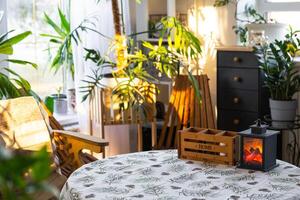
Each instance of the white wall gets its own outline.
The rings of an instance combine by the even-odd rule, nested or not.
[[[200,61],[200,66],[203,70],[203,72],[207,74],[210,80],[210,87],[212,99],[213,103],[216,109],[216,96],[217,92],[216,83],[216,47],[225,45],[230,46],[236,45],[237,41],[236,35],[232,29],[232,26],[235,25],[234,12],[234,6],[225,7],[217,8],[213,7],[214,0],[208,0],[204,1],[200,0],[197,0],[195,4],[194,10],[189,15],[196,16],[196,23],[189,24],[191,29],[196,33],[202,42],[203,46],[203,51],[202,58]]]

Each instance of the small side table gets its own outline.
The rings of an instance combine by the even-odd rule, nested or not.
[[[281,132],[281,134],[278,136],[279,138],[277,145],[278,145],[279,149],[282,149],[282,134],[285,131],[290,132],[293,138],[288,143],[286,147],[286,149],[291,156],[291,163],[297,166],[300,166],[300,144],[299,140],[297,136],[297,132],[300,128],[300,117],[298,114],[296,117],[294,121],[284,121],[272,120],[269,114],[264,117],[265,122],[268,123],[269,127],[268,129],[272,130],[276,130]],[[282,159],[282,151],[280,151],[277,155],[279,159]],[[277,125],[279,124],[280,126]]]

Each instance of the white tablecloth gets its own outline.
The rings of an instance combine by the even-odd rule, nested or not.
[[[136,200],[142,199],[161,200],[177,200],[181,199],[194,200],[296,200],[300,200],[300,168],[294,166],[282,161],[278,161],[279,166],[271,171],[265,173],[257,171],[247,170],[229,166],[210,164],[201,162],[184,160],[177,159],[177,150],[167,150],[165,151],[153,151],[127,154],[113,157],[88,164],[78,169],[70,176],[61,193],[61,200],[81,200],[85,199],[92,200],[127,200],[131,199]]]

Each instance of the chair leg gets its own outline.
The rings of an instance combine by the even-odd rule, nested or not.
[[[151,124],[151,131],[152,145],[152,149],[154,149],[156,147],[157,143],[157,128],[156,119],[153,119],[153,122]]]
[[[137,138],[138,140],[138,145],[137,143],[138,147],[138,150],[139,152],[143,150],[143,144],[142,131],[142,127],[140,123],[139,122],[137,126],[138,130]]]

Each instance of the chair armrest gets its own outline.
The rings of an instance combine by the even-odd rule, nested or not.
[[[109,144],[106,140],[92,136],[69,131],[58,130],[54,130],[52,131],[55,139],[57,137],[62,137],[66,139],[66,140],[65,144],[57,144],[61,147],[58,148],[63,148],[63,149],[67,148],[69,153],[74,155],[74,159],[78,166],[85,164],[83,159],[81,158],[80,153],[81,155],[83,149],[90,150],[91,152],[98,153],[102,153],[104,158],[105,156],[105,147]]]
[[[93,145],[106,146],[110,145],[109,144],[109,142],[101,138],[96,137],[80,133],[76,132],[60,130],[53,130],[54,133],[57,133],[68,138],[72,138],[79,141]]]

